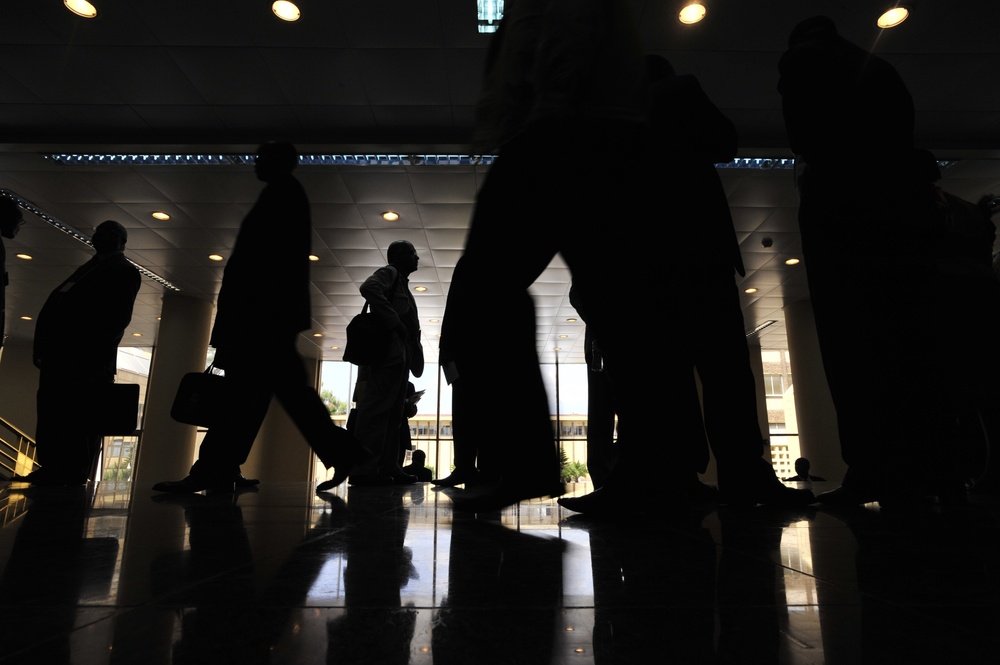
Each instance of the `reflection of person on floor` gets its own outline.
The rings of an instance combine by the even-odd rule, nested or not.
[[[452,524],[447,593],[433,622],[432,649],[434,665],[508,665],[548,665],[553,662],[557,619],[561,610],[564,542],[560,540],[531,535],[509,529],[496,522],[479,521],[467,515],[456,515]]]
[[[105,571],[109,585],[117,552],[117,539],[84,539],[89,498],[83,485],[43,491],[32,495],[25,515],[14,539],[6,565],[0,577],[0,597],[9,609],[0,625],[0,640],[3,644],[4,662],[45,663],[76,663],[71,642],[81,605],[81,591],[85,584],[104,583]],[[99,555],[91,546],[105,540],[114,547]],[[110,565],[104,566],[108,556]]]
[[[401,589],[413,575],[412,553],[404,543],[410,512],[403,507],[402,494],[399,490],[389,493],[355,490],[348,493],[348,502],[350,527],[339,532],[337,536],[347,560],[344,576],[344,615],[328,623],[327,663],[339,665],[368,665],[376,663],[387,665],[405,665],[410,662],[411,642],[414,634],[417,611],[411,606],[402,606]],[[337,503],[341,499],[331,496],[330,501]]]
[[[228,382],[239,387],[239,399],[228,405],[216,425],[210,427],[201,444],[198,458],[185,479],[154,484],[154,491],[188,493],[209,490],[233,491],[235,487],[256,484],[255,480],[244,479],[239,469],[248,457],[273,398],[277,398],[326,469],[336,468],[333,478],[325,483],[329,488],[341,484],[365,453],[347,431],[333,424],[328,409],[307,377],[304,362],[295,345],[299,334],[312,326],[310,295],[309,258],[312,234],[310,204],[304,189],[293,173],[299,162],[297,149],[287,142],[262,143],[255,156],[255,175],[266,184],[241,226],[223,276],[210,343],[216,348],[215,365],[225,371]]]
[[[38,315],[35,327],[33,354],[35,366],[39,369],[37,440],[37,457],[41,467],[24,478],[28,483],[45,485],[80,484],[87,482],[101,448],[102,435],[81,429],[81,418],[67,414],[65,395],[84,395],[96,386],[113,383],[117,370],[117,350],[126,328],[131,320],[134,302],[141,284],[140,272],[123,255],[128,236],[124,225],[109,219],[98,226],[92,239],[96,254],[59,285],[49,296]],[[74,330],[74,344],[66,344],[65,334]]]

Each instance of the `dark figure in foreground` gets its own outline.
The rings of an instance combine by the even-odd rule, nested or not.
[[[935,259],[940,217],[935,204],[933,155],[914,149],[914,105],[907,87],[891,64],[844,39],[828,17],[818,16],[796,25],[779,65],[784,119],[790,146],[796,157],[800,231],[821,354],[837,416],[842,455],[849,468],[840,488],[819,495],[820,502],[849,506],[875,501],[884,504],[911,505],[935,494],[942,501],[961,500],[963,480],[952,456],[939,454],[954,441],[954,421],[946,405],[946,374],[937,363],[943,354],[915,331],[936,329],[937,314],[926,304],[926,294],[913,284],[934,284],[938,278]],[[872,408],[870,396],[858,392],[854,367],[880,366],[878,408]],[[869,335],[859,336],[855,327],[858,320],[867,321]],[[844,298],[849,293],[865,293],[862,299]]]
[[[825,481],[825,478],[811,475],[810,470],[811,465],[808,459],[804,458],[797,458],[794,463],[796,475],[783,479],[787,482],[800,482]]]
[[[419,260],[415,248],[409,241],[398,240],[391,243],[387,251],[388,265],[378,269],[361,285],[360,290],[373,312],[393,334],[387,358],[378,365],[360,365],[354,398],[357,404],[354,434],[364,447],[373,454],[373,458],[357,469],[350,477],[350,485],[388,485],[416,483],[416,478],[402,472],[398,458],[401,424],[403,420],[410,375],[420,378],[424,363],[416,304],[408,285],[408,276],[417,270]]]
[[[11,199],[4,197],[0,197],[0,237],[14,239],[24,222],[23,215],[19,206]],[[6,269],[6,251],[3,241],[0,239],[0,348],[5,342],[5,291],[9,281]]]
[[[101,447],[102,436],[81,426],[82,419],[67,414],[66,395],[83,396],[94,391],[96,385],[112,383],[117,372],[117,348],[132,315],[133,305],[141,283],[139,271],[123,256],[128,233],[120,223],[109,220],[98,225],[92,239],[96,254],[56,288],[47,299],[36,319],[33,353],[34,364],[39,370],[39,387],[37,395],[37,459],[42,467],[19,479],[38,485],[73,485],[87,482]],[[67,331],[73,331],[75,342],[67,345],[65,338]]]
[[[159,482],[152,488],[157,491],[184,493],[211,490],[234,491],[234,487],[257,483],[242,476],[240,466],[245,462],[274,395],[278,399],[326,468],[336,467],[333,484],[341,484],[365,454],[360,445],[343,429],[333,424],[328,411],[315,389],[309,384],[303,360],[296,349],[297,334],[311,327],[309,284],[309,259],[311,239],[310,205],[302,186],[292,173],[298,162],[297,150],[289,143],[265,143],[256,151],[255,174],[266,185],[242,224],[223,276],[210,343],[216,348],[215,363],[239,391],[219,424],[210,428],[201,444],[198,459],[184,480]]]
[[[454,272],[442,328],[441,363],[453,390],[453,420],[456,448],[464,437],[473,440],[480,457],[500,455],[519,463],[503,466],[499,480],[452,498],[457,511],[490,512],[529,498],[561,495],[560,468],[546,394],[538,362],[534,306],[528,289],[558,253],[572,272],[573,282],[593,305],[590,324],[609,359],[620,352],[619,366],[640,368],[648,358],[641,359],[620,313],[638,317],[648,306],[648,289],[624,289],[624,283],[656,284],[659,279],[655,265],[623,265],[630,239],[609,229],[608,220],[640,214],[645,90],[641,42],[628,4],[605,0],[507,3],[505,16],[491,43],[483,89],[478,106],[477,150],[499,151],[478,196],[464,251]],[[658,392],[646,390],[646,374],[622,390],[622,421],[630,408],[637,415],[629,421],[636,437],[654,436],[659,426],[647,421],[663,421],[663,405]],[[489,394],[518,394],[521,435],[512,439],[499,428],[492,427],[495,406]],[[515,258],[505,263],[504,285],[496,284],[497,249],[512,238],[521,238]],[[563,205],[585,194],[587,208],[574,218],[572,234],[565,231]],[[480,322],[495,316],[499,310],[508,314],[504,330],[484,335]],[[539,154],[560,155],[560,167],[554,170]]]
[[[706,461],[705,433],[717,461],[720,502],[743,505],[802,506],[816,500],[811,491],[788,488],[780,482],[766,458],[757,413],[757,395],[735,274],[744,275],[745,271],[725,192],[714,164],[733,160],[738,148],[735,127],[709,99],[694,76],[677,76],[667,59],[650,55],[646,60],[650,109],[650,143],[663,158],[658,168],[650,170],[646,183],[649,192],[659,191],[668,182],[676,205],[668,213],[674,242],[683,249],[668,267],[660,266],[670,283],[683,283],[680,293],[696,316],[684,326],[683,338],[675,348],[677,367],[671,378],[671,397],[683,411],[674,424],[683,440],[676,452],[678,465],[703,471]],[[644,500],[646,491],[636,479],[644,477],[643,468],[661,444],[662,435],[633,440],[629,432],[620,454],[622,458],[605,486],[586,496],[559,499],[564,507],[589,514],[602,513],[611,515]],[[703,503],[706,493],[702,484],[689,471],[679,485],[677,503]],[[609,366],[613,384],[625,386],[618,365]],[[697,372],[703,388],[700,405],[693,371]]]

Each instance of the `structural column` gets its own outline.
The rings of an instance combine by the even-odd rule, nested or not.
[[[836,413],[824,370],[811,302],[804,300],[785,305],[784,313],[794,392],[794,400],[799,438],[800,454],[810,460],[812,471],[830,481],[840,482],[847,469],[841,455]]]
[[[195,457],[197,430],[195,426],[179,423],[171,418],[170,412],[178,386],[184,373],[204,371],[210,335],[213,303],[171,292],[164,294],[160,325],[150,370],[138,457],[133,470],[133,487],[142,490],[161,480],[175,480],[186,476]]]

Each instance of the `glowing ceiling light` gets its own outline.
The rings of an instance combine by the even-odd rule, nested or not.
[[[151,213],[151,217],[161,221],[166,221],[171,218],[169,214],[165,212],[159,211],[155,211]]]
[[[907,19],[909,14],[909,9],[904,6],[898,6],[888,10],[879,17],[877,21],[877,26],[884,29],[895,27]]]
[[[282,20],[292,22],[297,21],[300,17],[300,10],[295,4],[286,0],[278,0],[272,4],[272,10],[275,15]]]
[[[702,4],[698,2],[693,2],[683,7],[679,13],[678,18],[682,24],[692,24],[697,23],[704,19],[707,12],[706,7]]]
[[[400,218],[397,212],[391,211],[387,211],[382,214],[382,218],[386,221],[392,222],[396,221]]]
[[[97,9],[91,3],[84,0],[64,0],[64,4],[72,13],[85,18],[95,18],[97,15]]]

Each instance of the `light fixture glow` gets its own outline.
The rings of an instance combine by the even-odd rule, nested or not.
[[[330,346],[330,349],[335,350],[339,350],[340,348],[341,347],[337,345],[334,345]]]
[[[800,260],[796,258],[790,258],[785,261],[786,266],[787,265],[794,265],[799,264]]]
[[[15,256],[20,259],[25,260],[33,260],[33,257],[30,255],[22,253],[19,253],[15,255]]]
[[[569,335],[563,334],[562,334],[558,336],[560,339],[565,339],[569,337]]]
[[[749,287],[744,290],[745,293],[750,294],[757,293],[758,289],[753,287]]]
[[[281,20],[292,22],[297,21],[300,17],[300,10],[295,4],[287,0],[278,0],[272,4],[272,11]]]
[[[131,333],[131,336],[136,337],[141,337],[143,336],[142,333],[138,332],[133,332],[135,333]]]
[[[319,257],[315,255],[311,254],[308,257],[310,261],[319,261]]]
[[[678,16],[679,22],[690,25],[699,22],[704,19],[707,12],[706,7],[702,4],[698,2],[692,2],[681,9]]]
[[[29,321],[32,320],[32,317],[28,316],[21,316],[20,319],[25,321]]]
[[[578,319],[576,318],[567,318],[566,321],[570,323],[574,323],[578,321]]]
[[[166,221],[171,218],[169,214],[165,212],[159,211],[155,211],[151,213],[151,217],[158,220],[162,221]]]
[[[223,259],[222,255],[216,254],[209,254],[208,258],[213,261],[222,261]]]
[[[386,221],[392,222],[396,221],[400,218],[397,212],[391,211],[387,211],[382,214],[382,218]]]
[[[878,27],[883,29],[895,27],[907,19],[909,14],[908,8],[904,6],[897,6],[886,11],[878,18],[877,23]]]
[[[64,0],[64,5],[73,13],[84,18],[95,18],[97,15],[97,9],[91,3],[84,0]]]
[[[427,291],[427,287],[425,286],[418,286],[413,289],[417,292],[422,292],[420,293]]]
[[[440,321],[440,319],[439,319],[433,318],[435,319],[429,319],[429,322],[432,323],[439,323]]]
[[[552,349],[555,351],[561,351],[562,349],[562,348],[557,346]]]

